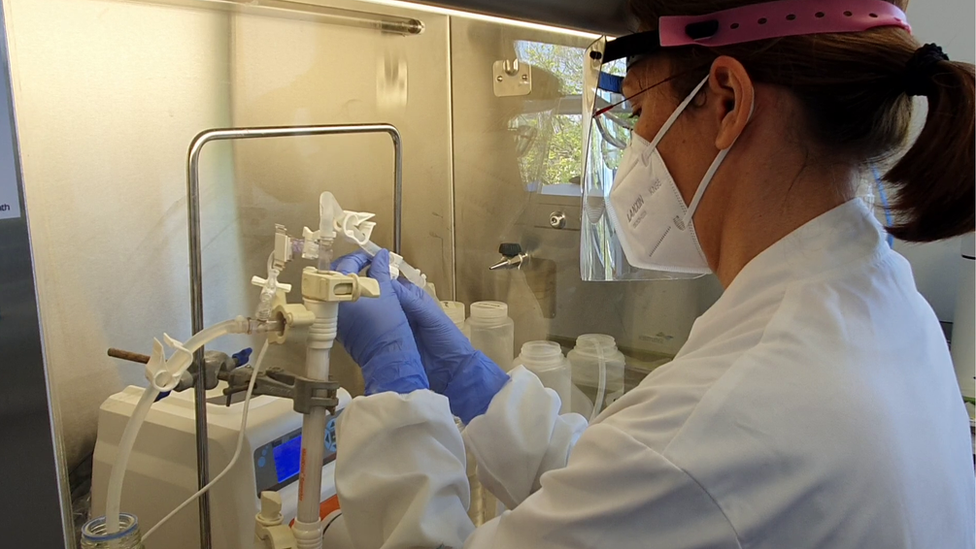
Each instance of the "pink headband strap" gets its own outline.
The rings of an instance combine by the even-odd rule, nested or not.
[[[857,32],[884,26],[895,26],[911,32],[905,13],[898,7],[883,0],[779,0],[770,2],[748,5],[699,16],[662,16],[659,21],[660,45],[664,47],[695,45],[714,47],[788,36],[832,33]]]

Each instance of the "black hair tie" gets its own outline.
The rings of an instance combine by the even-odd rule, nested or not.
[[[949,57],[943,52],[942,48],[934,44],[927,44],[917,49],[907,63],[904,79],[904,91],[909,96],[930,96],[934,94],[936,89],[933,79],[937,64],[941,61],[948,61]]]

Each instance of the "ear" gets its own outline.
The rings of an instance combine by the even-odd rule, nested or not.
[[[720,56],[711,64],[709,83],[710,93],[719,100],[713,107],[718,123],[719,129],[714,146],[720,150],[729,148],[743,131],[751,116],[755,92],[754,84],[742,64],[732,57]]]

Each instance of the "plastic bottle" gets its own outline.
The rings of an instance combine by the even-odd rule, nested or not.
[[[578,337],[575,348],[568,353],[568,359],[572,366],[572,381],[592,405],[591,419],[594,419],[599,412],[622,395],[624,388],[624,379],[625,357],[617,348],[615,340],[612,336],[601,334],[585,334]],[[573,409],[583,408],[574,403]]]
[[[545,387],[552,389],[558,394],[561,401],[560,413],[566,413],[570,412],[572,381],[572,370],[569,362],[563,355],[558,343],[547,341],[529,341],[522,346],[521,353],[514,363],[512,367],[520,365],[535,373]]]
[[[440,304],[442,309],[456,326],[460,329],[463,334],[470,339],[470,333],[465,321],[466,317],[466,308],[464,303],[452,301],[441,301]]]
[[[497,500],[488,491],[484,490],[478,478],[477,467],[477,462],[470,450],[466,448],[466,472],[470,488],[470,503],[467,514],[475,526],[480,526],[495,516],[494,510]],[[445,301],[440,301],[442,309],[466,337],[470,338],[470,334],[465,322],[465,306],[463,302]],[[459,429],[463,430],[463,425],[459,418],[455,418]],[[491,508],[491,513],[486,512]]]
[[[81,549],[144,549],[137,518],[133,515],[128,513],[120,513],[118,532],[109,534],[105,516],[90,520],[83,526],[81,538]]]
[[[473,302],[470,307],[470,316],[466,322],[469,337],[474,348],[481,351],[490,359],[507,372],[511,369],[514,356],[514,321],[508,317],[508,307],[506,303],[493,301]]]

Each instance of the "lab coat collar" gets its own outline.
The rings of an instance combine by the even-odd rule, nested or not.
[[[884,230],[861,198],[855,198],[823,214],[803,225],[762,252],[746,265],[729,286],[724,294],[725,301],[738,301],[774,289],[783,290],[787,284],[804,279],[813,278],[853,262],[889,252],[889,248],[884,240]]]

